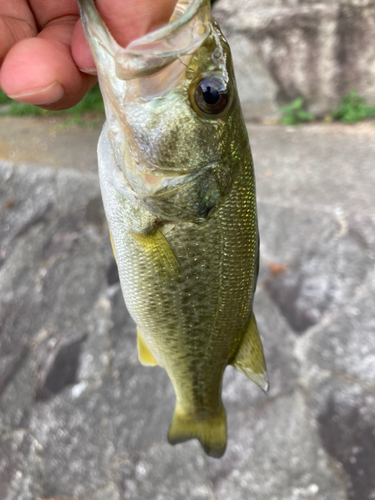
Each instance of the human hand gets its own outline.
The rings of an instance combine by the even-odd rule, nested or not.
[[[96,72],[94,62],[84,36],[76,0],[0,0],[0,88],[10,97],[21,102],[37,105],[45,109],[54,110],[66,109],[78,103],[96,82]],[[135,39],[168,22],[177,0],[96,0],[97,8],[114,37],[120,45],[125,46]]]

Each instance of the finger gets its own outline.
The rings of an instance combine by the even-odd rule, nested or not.
[[[95,74],[97,73],[94,61],[86,40],[81,21],[79,20],[76,25],[73,33],[72,42],[72,56],[76,64],[79,68],[81,72],[89,74]]]
[[[34,15],[39,31],[43,30],[45,28],[50,24],[70,16],[79,16],[79,9],[76,0],[29,0],[30,7]]]
[[[8,50],[19,40],[37,35],[37,27],[32,13],[26,1],[24,0],[14,0],[10,1],[0,2],[0,66]]]
[[[97,0],[96,4],[101,16],[116,40],[121,46],[126,47],[130,42],[167,23],[171,16],[178,0],[139,0],[136,2],[128,0]],[[80,21],[76,27],[72,42],[72,51],[73,57],[78,67],[84,72],[91,73],[96,69],[89,49],[84,37],[83,31]]]
[[[167,23],[171,16],[178,0],[139,0],[135,1],[113,0],[97,0],[97,7],[104,21],[110,30],[113,36],[119,44],[125,47],[133,40],[146,34],[154,29]]]
[[[49,25],[38,37],[18,42],[9,52],[3,63],[0,75],[0,86],[4,92],[14,99],[24,102],[55,110],[70,107],[76,104],[94,84],[96,80],[93,76],[82,74],[75,64],[71,56],[70,45],[73,31],[76,21],[76,17],[69,17]]]

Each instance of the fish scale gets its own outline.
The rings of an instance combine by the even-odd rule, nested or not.
[[[138,328],[139,360],[146,365],[159,365],[166,370],[175,390],[176,406],[168,437],[171,445],[196,437],[210,456],[221,457],[226,446],[226,416],[221,397],[222,380],[226,365],[231,364],[266,391],[268,382],[262,348],[252,308],[258,270],[259,244],[253,162],[237,94],[229,47],[211,15],[209,0],[181,0],[169,25],[134,42],[125,49],[118,46],[99,17],[92,0],[79,0],[84,29],[97,65],[107,118],[98,146],[99,174],[104,205],[119,271],[120,280],[126,304]],[[206,104],[204,92],[212,93]],[[204,90],[198,91],[201,82],[205,82]],[[164,52],[167,41],[171,41],[168,51]]]

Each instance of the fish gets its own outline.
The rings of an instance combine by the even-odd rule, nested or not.
[[[197,438],[207,455],[219,458],[225,453],[227,439],[226,413],[222,400],[222,382],[225,369],[230,364],[266,392],[269,384],[262,345],[253,310],[253,301],[259,268],[259,240],[253,160],[236,86],[230,48],[211,12],[210,0],[179,0],[168,24],[132,42],[124,49],[117,43],[101,18],[92,0],[78,0],[84,31],[96,64],[105,107],[106,119],[98,144],[99,181],[114,254],[118,267],[121,286],[126,305],[137,326],[137,344],[139,361],[146,366],[159,366],[165,369],[174,388],[176,403],[168,435],[171,445]]]

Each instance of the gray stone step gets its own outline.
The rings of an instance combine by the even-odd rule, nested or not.
[[[21,136],[16,157],[0,160],[0,499],[5,500],[67,499],[114,500],[179,500],[183,498],[203,500],[363,500],[374,498],[375,428],[374,336],[375,244],[374,176],[375,128],[371,123],[353,127],[316,125],[297,128],[250,126],[249,131],[256,164],[262,256],[255,310],[265,348],[271,385],[268,398],[239,373],[229,368],[224,379],[223,396],[228,414],[229,441],[226,454],[222,460],[207,459],[196,442],[170,447],[165,440],[174,404],[173,390],[163,369],[141,367],[137,361],[135,327],[123,303],[102,207],[93,151],[99,131],[64,130],[59,146],[60,135],[50,138],[46,124],[20,120],[20,134],[14,123],[13,137]],[[38,126],[44,127],[45,157],[31,147]],[[80,154],[81,163],[67,157],[67,145]],[[51,160],[52,168],[42,165]]]

